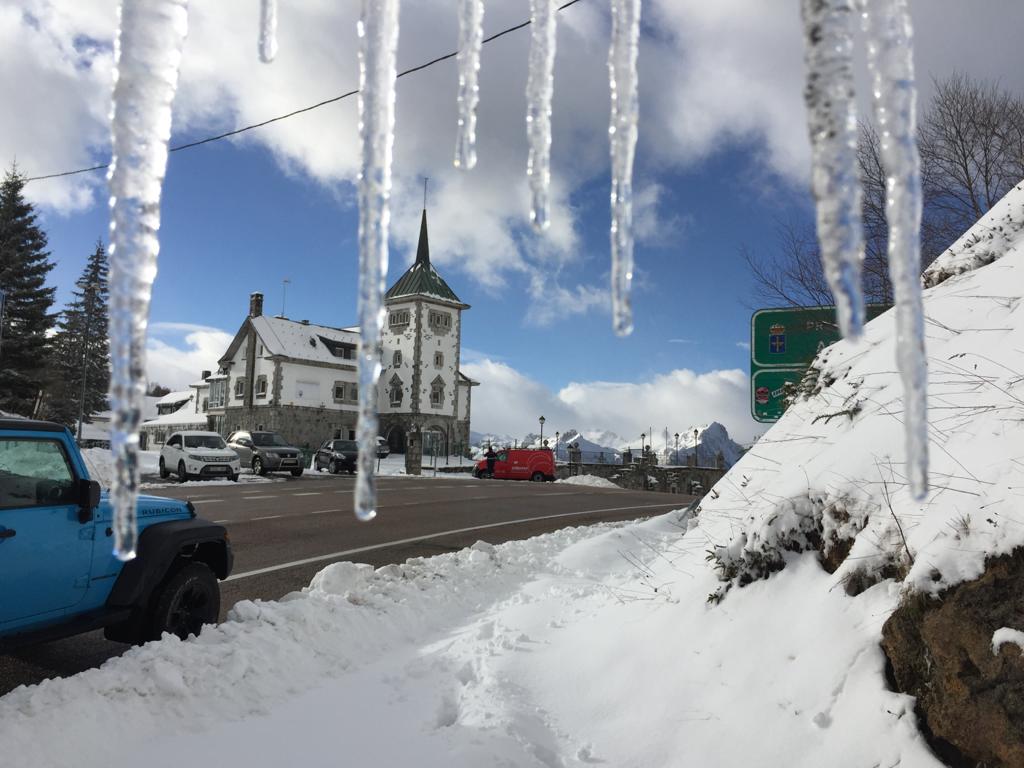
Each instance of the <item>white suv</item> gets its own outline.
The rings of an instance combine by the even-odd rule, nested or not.
[[[172,434],[161,449],[159,464],[160,477],[166,479],[173,471],[182,482],[192,478],[223,477],[237,482],[240,469],[240,462],[238,456],[227,445],[221,436],[215,432],[195,431],[183,431]]]

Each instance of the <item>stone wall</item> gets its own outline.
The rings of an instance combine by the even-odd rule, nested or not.
[[[288,441],[299,447],[318,448],[325,440],[334,438],[340,429],[341,438],[348,438],[349,431],[356,428],[356,412],[304,406],[281,405],[277,406],[261,406],[253,408],[237,407],[227,407],[220,423],[220,431],[225,438],[236,429],[262,429],[279,433]]]
[[[561,479],[574,475],[594,475],[607,479],[623,488],[634,490],[646,490],[702,496],[727,472],[725,468],[681,466],[662,467],[646,463],[620,464],[581,463],[583,464],[559,464],[555,473]]]

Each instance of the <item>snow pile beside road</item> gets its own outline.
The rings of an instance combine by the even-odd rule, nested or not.
[[[604,488],[620,488],[616,484],[604,478],[593,475],[578,475],[554,481],[557,483]]]
[[[113,464],[111,452],[106,448],[88,448],[81,451],[91,479],[98,481],[103,488],[109,488],[112,481],[113,471]],[[138,451],[141,475],[158,475],[160,451]]]

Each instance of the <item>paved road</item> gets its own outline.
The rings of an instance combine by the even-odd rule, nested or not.
[[[378,566],[464,548],[480,539],[493,543],[525,538],[567,526],[644,517],[687,505],[691,497],[546,483],[479,481],[462,477],[412,478],[380,478],[379,516],[371,523],[360,523],[353,515],[352,493],[354,478],[347,476],[307,476],[297,479],[219,485],[195,483],[154,488],[150,493],[192,500],[201,517],[223,523],[228,529],[235,553],[234,573],[222,586],[222,620],[229,608],[242,599],[275,599],[305,586],[316,572],[331,562],[349,560]],[[127,646],[105,640],[100,631],[39,646],[0,659],[0,695],[22,684],[31,684],[50,677],[69,675],[87,669],[123,652]]]

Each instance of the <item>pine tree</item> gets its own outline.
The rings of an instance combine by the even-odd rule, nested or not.
[[[55,288],[46,286],[46,278],[54,265],[49,259],[46,235],[37,224],[33,206],[23,196],[24,178],[13,165],[0,184],[0,289],[7,295],[3,321],[0,327],[0,410],[31,416],[44,383],[49,351],[47,332],[51,327],[54,316],[50,312],[54,299]]]
[[[108,268],[107,255],[102,242],[98,241],[78,281],[71,301],[61,315],[53,341],[52,372],[45,411],[48,418],[73,426],[77,423],[80,412],[84,414],[84,421],[88,423],[90,414],[106,409],[110,375],[108,331]]]

